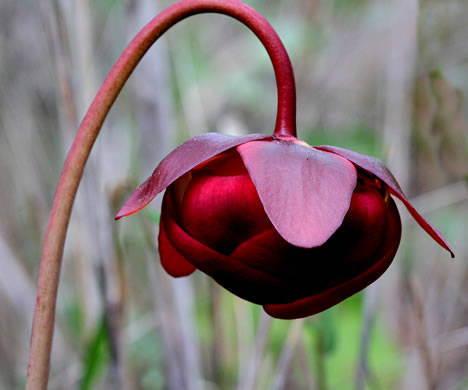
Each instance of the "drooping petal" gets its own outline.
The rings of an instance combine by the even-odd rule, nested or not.
[[[401,223],[398,211],[392,199],[389,199],[389,216],[387,226],[387,235],[393,239],[386,240],[376,262],[366,270],[353,278],[337,285],[323,290],[323,292],[299,299],[290,303],[284,304],[268,304],[264,305],[264,310],[273,317],[283,319],[293,319],[305,317],[318,313],[331,307],[358,292],[379,278],[387,269],[390,265],[395,255],[398,248],[401,234]]]
[[[448,243],[441,233],[421,216],[409,202],[393,175],[389,170],[382,162],[375,158],[357,153],[346,149],[334,146],[319,146],[318,149],[328,151],[344,157],[360,167],[372,173],[385,183],[389,188],[392,194],[402,201],[412,216],[418,223],[434,240],[451,254],[452,258],[455,256]]]
[[[292,142],[280,140],[273,141],[258,141],[241,144],[236,148],[241,156],[259,195],[266,212],[272,223],[283,238],[290,243],[296,246],[307,248],[319,246],[325,242],[340,226],[349,207],[353,190],[356,184],[356,169],[348,160],[330,153],[324,152]]]
[[[285,241],[273,227],[268,230],[249,239],[237,247],[232,256],[252,267],[263,270],[271,274],[282,278],[300,286],[305,295],[312,295],[333,284],[332,280],[341,280],[345,277],[350,278],[369,267],[380,255],[383,244],[398,245],[400,236],[389,236],[387,229],[389,207],[387,202],[375,188],[366,186],[358,185],[353,194],[350,207],[341,225],[325,244],[314,248],[302,248],[294,246]]]
[[[175,211],[172,206],[172,200],[170,195],[171,187],[169,187],[163,199],[163,206],[168,212],[161,215],[161,222],[173,247],[200,270],[213,278],[221,285],[238,296],[252,302],[261,304],[266,303],[273,299],[282,302],[286,302],[296,295],[295,286],[288,283],[281,278],[245,264],[232,256],[226,256],[208,247],[192,237],[181,228],[173,216]]]
[[[288,278],[295,277],[303,271],[299,266],[307,256],[308,263],[316,264],[317,263],[309,249],[294,247],[283,239],[271,224],[271,228],[247,240],[237,247],[232,256],[247,264],[252,267],[264,270],[271,274],[278,276],[284,279]],[[303,256],[297,256],[300,251],[309,251]]]
[[[179,277],[188,276],[196,270],[196,267],[187,261],[172,245],[168,239],[165,231],[164,224],[161,223],[159,232],[158,241],[161,265],[168,274],[174,277]],[[163,210],[163,216],[166,211]]]
[[[239,246],[231,256],[253,268],[260,269],[283,280],[294,287],[296,296],[289,294],[290,301],[318,292],[326,287],[334,276],[343,259],[329,254],[325,247],[305,248],[294,246],[284,240],[272,225],[271,229],[253,237]],[[269,303],[281,303],[271,295]]]
[[[343,223],[332,238],[325,245],[329,253],[336,253],[337,257],[343,258],[347,267],[359,267],[360,264],[367,263],[374,260],[377,253],[380,249],[383,241],[389,239],[386,235],[386,228],[388,216],[388,199],[386,201],[377,189],[371,186],[361,185],[358,179],[358,184],[353,194],[350,207],[344,219]]]
[[[254,134],[244,137],[238,137],[217,133],[205,133],[189,140],[178,147],[162,160],[151,176],[141,185],[137,189],[125,203],[115,218],[118,219],[132,214],[138,211],[144,207],[156,197],[156,195],[165,189],[178,178],[189,171],[194,167],[220,153],[245,142],[253,140],[269,138],[270,136],[262,134]]]
[[[222,154],[215,160],[196,170],[192,170],[192,178],[184,193],[184,198],[179,211],[182,228],[194,238],[215,250],[226,255],[230,254],[237,246],[249,238],[269,228],[273,228],[264,210],[254,186],[240,156],[234,148]]]

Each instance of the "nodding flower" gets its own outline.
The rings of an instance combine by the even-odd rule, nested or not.
[[[401,239],[401,220],[392,196],[402,201],[415,219],[432,238],[453,255],[445,239],[412,207],[389,170],[377,159],[334,146],[310,146],[296,138],[295,115],[296,102],[294,75],[288,55],[275,31],[260,14],[238,0],[182,0],[165,11],[169,16],[186,6],[189,11],[184,16],[196,13],[190,7],[224,13],[242,21],[261,39],[272,61],[278,87],[278,107],[276,124],[273,135],[255,134],[244,137],[236,137],[215,133],[202,134],[184,143],[162,160],[150,178],[141,185],[123,206],[116,219],[129,215],[143,208],[159,193],[165,190],[162,206],[159,236],[159,249],[162,266],[173,277],[185,276],[198,269],[238,296],[261,305],[271,316],[289,319],[303,317],[325,310],[366,287],[384,273],[394,258]]]
[[[333,146],[312,147],[290,136],[252,135],[240,138],[216,133],[207,133],[191,139],[176,149],[163,160],[151,176],[127,201],[116,218],[132,214],[148,204],[157,194],[164,190],[159,236],[159,249],[162,266],[173,277],[186,276],[198,269],[241,298],[262,305],[271,316],[288,319],[308,316],[327,309],[364,288],[381,276],[391,263],[399,246],[401,235],[400,216],[391,195],[401,200],[424,230],[443,247],[452,253],[442,235],[419,215],[407,200],[393,176],[381,162],[371,157]]]

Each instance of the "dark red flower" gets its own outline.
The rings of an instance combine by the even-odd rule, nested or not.
[[[116,218],[126,216],[140,210],[165,189],[162,207],[159,240],[161,263],[169,274],[176,277],[185,276],[198,269],[209,275],[231,292],[249,301],[263,305],[265,310],[274,317],[289,319],[308,316],[329,308],[362,289],[380,277],[392,262],[400,242],[401,228],[399,213],[390,194],[400,199],[423,229],[444,248],[453,253],[440,233],[421,217],[408,201],[393,176],[379,160],[344,149],[330,146],[312,147],[294,137],[282,136],[252,135],[240,138],[209,132],[194,138],[181,145],[165,158],[146,182],[141,185],[125,204]]]

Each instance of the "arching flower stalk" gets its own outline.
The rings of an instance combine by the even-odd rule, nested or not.
[[[124,84],[144,54],[157,39],[174,24],[191,15],[210,12],[228,15],[242,22],[254,32],[266,49],[272,62],[277,84],[278,104],[274,135],[255,134],[239,138],[214,133],[201,135],[184,143],[162,161],[151,176],[128,200],[116,218],[132,214],[145,206],[159,193],[166,189],[163,201],[159,240],[161,263],[168,273],[176,277],[189,275],[196,269],[203,271],[232,292],[250,301],[261,304],[270,315],[280,318],[299,318],[319,312],[341,301],[373,282],[388,268],[398,248],[401,232],[400,218],[391,195],[401,200],[424,230],[438,243],[453,254],[443,236],[419,215],[406,198],[390,172],[376,159],[333,146],[312,147],[296,138],[296,101],[294,75],[287,52],[270,24],[256,11],[238,0],[181,0],[163,11],[138,33],[111,70],[84,118],[65,163],[53,203],[42,253],[28,367],[27,390],[45,390],[47,386],[57,291],[64,243],[73,202],[87,159],[104,120]]]

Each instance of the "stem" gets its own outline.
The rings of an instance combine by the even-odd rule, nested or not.
[[[258,12],[237,0],[181,0],[168,8],[157,16],[142,29],[127,47],[112,69],[102,85],[82,122],[66,160],[59,182],[51,210],[43,247],[37,286],[36,303],[31,336],[26,390],[46,390],[48,381],[56,302],[64,243],[73,204],[87,159],[106,116],[128,78],[145,53],[158,38],[173,25],[191,15],[210,12],[228,15],[240,21],[252,30],[266,48],[272,62],[276,78],[278,95],[278,107],[274,135],[296,136],[295,117],[295,85],[293,72],[288,55],[279,38],[269,23]]]

